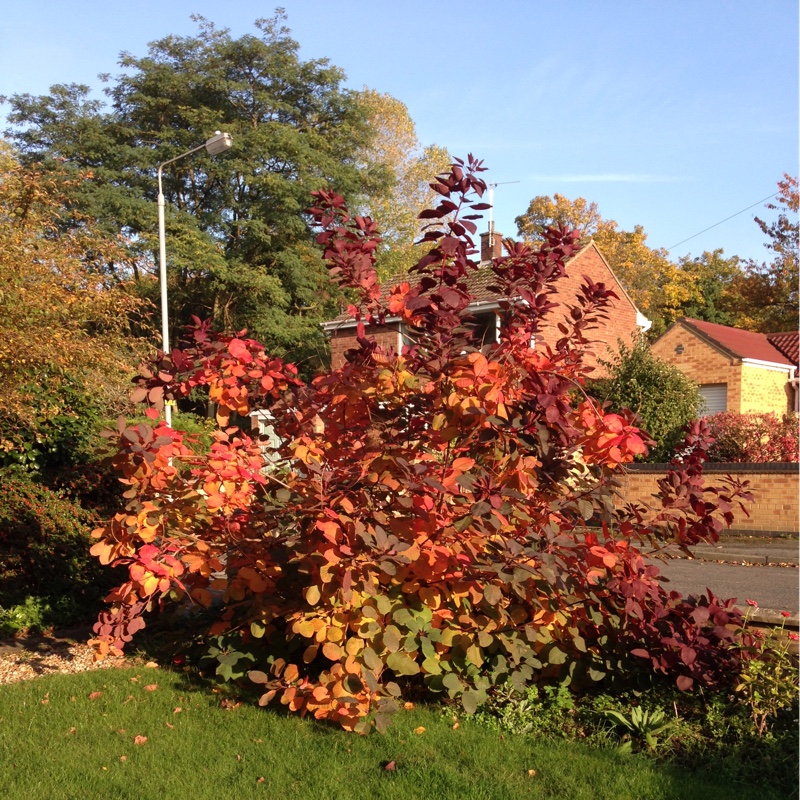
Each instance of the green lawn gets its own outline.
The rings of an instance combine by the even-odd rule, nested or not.
[[[363,737],[246,704],[237,706],[224,695],[190,685],[183,675],[141,667],[44,678],[0,688],[0,797],[30,800],[93,799],[111,800],[260,798],[340,800],[400,798],[404,800],[554,798],[597,800],[663,800],[722,800],[778,797],[758,786],[727,785],[710,775],[693,774],[640,756],[621,756],[612,750],[591,749],[580,744],[543,742],[500,734],[464,720],[453,730],[453,718],[437,710],[416,709],[398,714],[390,732]],[[394,772],[382,768],[389,760],[397,763]]]

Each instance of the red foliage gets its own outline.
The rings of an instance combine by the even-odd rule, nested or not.
[[[710,598],[690,603],[665,590],[635,544],[648,540],[688,545],[715,538],[736,503],[748,498],[744,485],[704,488],[701,475],[708,431],[699,425],[689,434],[686,457],[662,481],[662,507],[651,524],[640,507],[614,511],[614,477],[648,445],[629,414],[610,414],[584,393],[590,332],[609,313],[613,292],[587,279],[559,326],[563,336],[552,349],[529,347],[544,316],[558,312],[551,293],[578,241],[574,231],[549,229],[539,250],[517,245],[491,265],[501,300],[500,341],[482,349],[472,340],[467,275],[475,269],[472,212],[482,210],[482,165],[470,156],[433,184],[442,200],[422,218],[435,220],[423,238],[433,246],[384,305],[374,277],[375,227],[370,219],[351,218],[340,196],[316,192],[315,216],[334,280],[358,293],[358,347],[348,353],[344,367],[301,386],[291,365],[268,359],[257,344],[240,336],[212,337],[201,327],[193,348],[177,351],[143,373],[137,398],[155,404],[206,383],[223,409],[222,420],[269,403],[280,444],[267,460],[254,440],[232,427],[221,432],[208,457],[193,456],[176,430],[120,427],[118,465],[129,488],[127,508],[96,533],[95,553],[105,562],[128,564],[130,579],[110,596],[113,611],[96,626],[98,652],[118,652],[143,612],[168,598],[185,597],[210,610],[216,593],[222,601],[208,635],[233,637],[264,668],[250,672],[251,680],[265,685],[264,704],[277,696],[291,709],[365,732],[371,711],[381,727],[400,693],[397,677],[421,680],[430,691],[459,696],[468,710],[481,702],[492,683],[558,678],[579,685],[622,671],[649,670],[670,674],[682,687],[725,680],[741,651],[730,648],[726,624],[738,622],[738,613]],[[411,342],[398,353],[378,347],[368,331],[389,312],[405,319]],[[586,532],[589,520],[602,527]]]
[[[798,420],[796,414],[788,414],[781,418],[773,413],[743,413],[725,412],[706,417],[714,443],[709,449],[709,460],[717,462],[744,462],[749,463],[798,462]]]

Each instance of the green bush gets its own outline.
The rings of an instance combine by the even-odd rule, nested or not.
[[[0,423],[3,433],[0,437],[0,468],[14,467],[37,473],[72,467],[90,458],[101,423],[102,404],[99,398],[91,396],[78,380],[64,375],[43,373],[30,376],[29,380],[17,388],[26,398],[30,414],[23,419],[9,412],[0,409]]]
[[[641,424],[656,443],[650,450],[646,460],[652,462],[670,461],[676,447],[682,440],[684,426],[698,416],[703,403],[697,386],[676,367],[655,357],[645,341],[641,340],[631,348],[620,342],[620,353],[612,362],[601,362],[608,370],[608,378],[591,382],[589,392],[599,399],[610,402],[613,411],[629,408],[640,416]]]
[[[31,626],[22,624],[26,619],[34,626],[64,626],[90,618],[100,606],[102,599],[114,581],[88,553],[91,545],[90,532],[100,522],[94,515],[58,492],[34,482],[29,474],[21,470],[0,469],[0,605],[4,609],[2,621],[7,626],[17,619],[17,629]]]

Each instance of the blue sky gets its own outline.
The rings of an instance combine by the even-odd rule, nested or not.
[[[407,104],[423,144],[438,143],[458,157],[471,151],[489,166],[488,179],[502,183],[495,192],[495,226],[503,235],[516,234],[514,218],[525,210],[533,195],[557,193],[596,201],[602,214],[629,230],[641,223],[651,246],[670,248],[673,258],[722,247],[727,254],[762,260],[768,256],[753,216],[764,212],[762,204],[674,248],[677,243],[772,194],[783,173],[798,174],[798,3],[793,0],[670,0],[663,2],[502,0],[460,3],[371,0],[282,0],[303,58],[326,57],[346,72],[348,86],[388,92]],[[0,23],[0,94],[45,93],[53,83],[82,82],[99,89],[98,73],[116,73],[119,52],[145,55],[147,43],[169,34],[190,35],[197,30],[189,15],[199,13],[236,36],[254,32],[253,20],[272,15],[274,5],[234,0],[222,5],[202,0],[132,0],[126,3],[34,0],[6,7]]]

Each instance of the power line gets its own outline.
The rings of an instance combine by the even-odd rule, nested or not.
[[[669,250],[670,250],[710,230],[747,211],[757,206],[778,195],[780,192],[775,192],[769,196],[739,211],[724,219],[689,237],[667,248]]]

